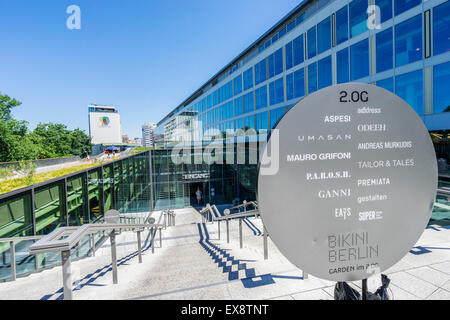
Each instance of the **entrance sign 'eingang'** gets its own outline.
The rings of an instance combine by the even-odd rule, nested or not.
[[[261,163],[268,163],[270,158],[279,156],[279,168],[276,174],[266,175],[260,170],[258,184],[258,197],[259,209],[269,235],[281,252],[294,264],[308,273],[321,278],[336,281],[353,281],[369,277],[374,270],[381,272],[398,262],[415,244],[429,221],[436,193],[437,181],[437,167],[434,148],[427,129],[413,109],[404,100],[381,88],[369,84],[350,83],[325,88],[306,97],[289,110],[276,126],[279,131],[279,155],[275,155],[277,148],[269,138]]]

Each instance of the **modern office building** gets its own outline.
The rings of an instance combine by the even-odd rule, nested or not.
[[[275,25],[205,83],[158,123],[157,134],[164,138],[156,143],[167,150],[183,141],[196,145],[202,140],[203,149],[211,136],[234,136],[234,153],[239,154],[238,146],[242,140],[247,154],[252,148],[249,141],[239,137],[243,131],[254,133],[254,139],[268,139],[259,133],[271,130],[279,119],[299,100],[315,91],[330,85],[348,82],[371,83],[389,90],[404,99],[419,115],[430,132],[436,147],[437,157],[449,162],[450,94],[447,87],[450,82],[450,2],[441,0],[316,0],[302,2]],[[247,163],[243,165],[221,165],[218,174],[211,173],[219,167],[212,165],[201,170],[209,172],[208,178],[197,181],[193,187],[186,186],[183,176],[175,179],[175,174],[166,180],[181,186],[168,186],[165,195],[192,194],[192,189],[199,188],[205,191],[205,200],[210,188],[214,186],[216,198],[226,202],[234,198],[255,197],[257,165]],[[184,167],[185,172],[196,171],[196,166]],[[228,193],[223,186],[232,188]]]
[[[89,133],[92,139],[93,145],[106,144],[122,143],[122,139],[121,126],[120,116],[117,109],[111,106],[107,106],[89,105],[88,109],[89,115]]]
[[[154,131],[156,128],[156,124],[151,122],[142,125],[142,145],[145,147],[152,147],[154,144]]]

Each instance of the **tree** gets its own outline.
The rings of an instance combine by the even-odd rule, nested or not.
[[[72,154],[75,155],[82,157],[86,157],[88,155],[92,153],[92,148],[93,144],[91,142],[91,137],[85,134],[85,132],[77,128],[72,133]]]
[[[15,100],[17,99],[12,99],[7,95],[2,95],[0,92],[0,120],[7,120],[11,119],[11,109],[14,107],[20,106],[22,102]]]

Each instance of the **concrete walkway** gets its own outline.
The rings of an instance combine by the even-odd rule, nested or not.
[[[243,249],[239,249],[238,221],[230,221],[230,243],[226,242],[225,223],[221,223],[221,239],[218,239],[217,223],[202,224],[200,216],[194,209],[188,208],[176,211],[176,226],[163,230],[163,248],[159,247],[159,234],[155,243],[155,254],[151,253],[150,239],[147,232],[144,233],[144,247],[143,264],[138,264],[136,234],[131,232],[123,233],[117,237],[119,265],[118,272],[119,283],[113,286],[112,278],[109,240],[96,253],[96,257],[87,258],[73,263],[75,286],[74,299],[303,299],[333,299],[334,282],[323,280],[310,276],[306,279],[302,279],[302,271],[290,264],[269,239],[269,260],[263,260],[263,249],[262,224],[260,219],[250,218],[243,222],[244,244]],[[450,299],[450,228],[432,226],[427,228],[416,246],[398,263],[386,272],[391,280],[389,295],[394,299]],[[0,299],[62,299],[62,281],[61,268],[57,267],[12,282],[0,283]],[[375,281],[369,281],[369,290],[374,291],[380,285]],[[160,212],[153,212],[156,222],[160,221]],[[356,282],[351,285],[358,289],[361,282]]]

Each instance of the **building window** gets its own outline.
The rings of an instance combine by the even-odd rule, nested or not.
[[[256,64],[255,67],[255,85],[257,85],[262,82],[266,80],[267,80],[267,64],[266,59],[263,59],[263,60]]]
[[[269,78],[270,78],[283,72],[283,61],[282,48],[281,48],[268,57],[268,64]]]
[[[350,27],[350,38],[354,37],[366,31],[367,31],[367,16],[368,0],[353,0],[349,5]]]
[[[303,34],[293,40],[293,58],[294,66],[299,64],[303,62],[304,60],[304,45]]]
[[[445,63],[434,66],[433,73],[433,113],[450,112],[450,97],[449,93],[450,73],[450,62]]]
[[[392,0],[375,0],[375,5],[377,5],[380,9],[380,23],[382,23],[392,18]]]
[[[286,95],[287,100],[293,99],[294,97],[294,86],[293,77],[293,73],[291,73],[286,75]]]
[[[244,81],[244,90],[246,90],[253,87],[253,68],[251,68],[249,69],[243,73]]]
[[[450,1],[448,1],[434,8],[433,9],[433,39],[434,55],[440,54],[445,52],[450,51]]]
[[[217,105],[218,103],[218,90],[214,91],[212,95],[213,95],[213,106]]]
[[[285,112],[285,108],[283,107],[281,107],[270,111],[270,128],[274,128],[278,121],[283,116]]]
[[[254,111],[254,92],[252,91],[245,95],[244,95],[243,99],[244,109],[244,113],[246,113]]]
[[[376,84],[376,85],[389,91],[393,93],[394,93],[394,82],[393,77],[391,77],[389,78],[377,81]]]
[[[255,103],[256,109],[259,109],[267,107],[267,86],[265,85],[255,90]]]
[[[348,7],[346,6],[337,11],[336,14],[336,44],[339,44],[343,42],[348,40]]]
[[[318,54],[319,54],[331,48],[331,19],[332,18],[328,17],[327,18],[320,22],[317,26],[317,44]]]
[[[313,63],[308,66],[308,94],[309,94],[317,90],[317,64],[315,63]]]
[[[240,73],[240,75],[235,78],[234,78],[233,82],[234,86],[234,95],[236,95],[242,92],[242,76]]]
[[[336,56],[337,70],[337,83],[342,83],[349,82],[349,59],[348,48],[344,48],[343,50],[338,51]]]
[[[286,59],[285,57],[286,63],[286,70],[291,69],[289,68],[293,67],[293,53],[292,42],[289,42],[285,47],[285,53]]]
[[[422,70],[415,71],[400,75],[395,77],[395,93],[404,100],[420,115],[424,114],[423,107],[423,74]]]
[[[315,56],[317,51],[316,48],[316,26],[314,26],[307,31],[307,43],[308,59],[309,59]]]
[[[207,96],[207,107],[209,110],[212,106],[212,94],[211,94]]]
[[[332,83],[332,67],[331,56],[329,56],[325,58],[318,61],[318,88],[320,89],[331,85]]]
[[[394,0],[394,9],[395,15],[398,15],[420,4],[421,4],[422,0]]]
[[[304,68],[302,68],[294,72],[294,97],[298,98],[299,97],[303,97],[305,94],[305,81]]]
[[[243,114],[243,98],[242,96],[237,98],[234,101],[235,116],[237,116]]]
[[[270,105],[274,105],[276,104],[284,101],[284,95],[283,78],[280,78],[270,83],[269,85]]]
[[[392,27],[386,30],[377,34],[376,35],[376,68],[377,72],[381,72],[393,68],[393,38]]]
[[[255,119],[254,115],[246,117],[245,116],[244,125],[245,131],[252,129],[255,130]]]
[[[395,63],[396,67],[411,63],[418,60],[422,59],[422,22],[421,15],[418,15],[401,23],[395,26]]]
[[[268,128],[268,112],[262,112],[257,114],[256,115],[256,129],[258,133],[261,130],[267,130]]]
[[[355,44],[350,47],[350,77],[351,81],[362,78],[369,75],[369,44],[368,39],[365,39]]]

